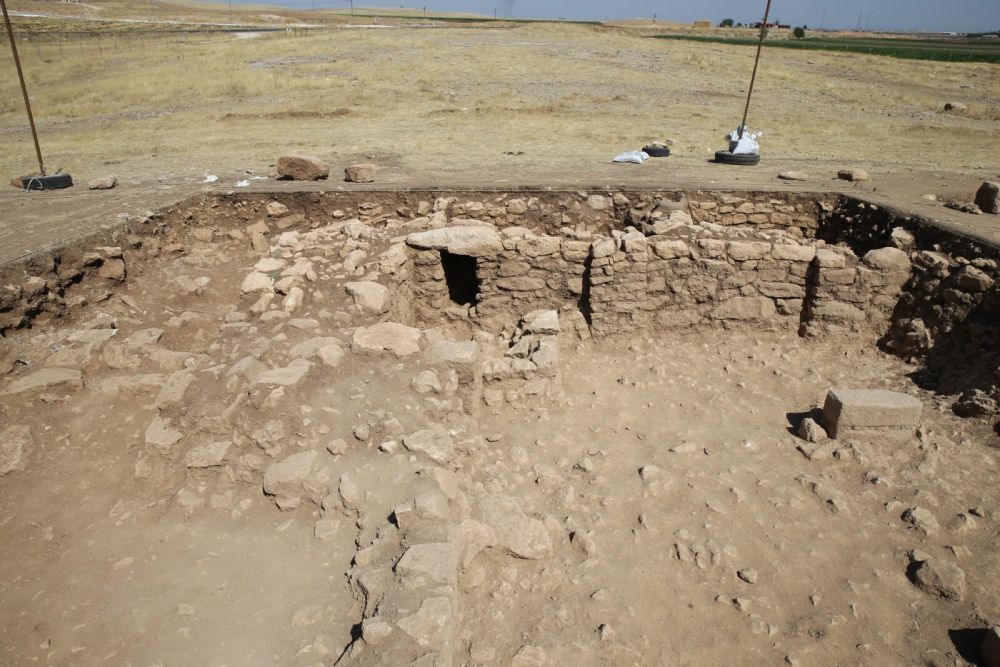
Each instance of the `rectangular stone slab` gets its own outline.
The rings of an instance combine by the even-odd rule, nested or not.
[[[841,438],[851,435],[881,435],[897,439],[909,438],[920,423],[922,405],[918,399],[910,395],[884,390],[862,389],[836,389],[828,391],[823,410],[823,419],[829,435],[834,438]]]

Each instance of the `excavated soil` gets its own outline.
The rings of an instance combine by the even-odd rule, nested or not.
[[[517,314],[499,331],[478,330],[451,308],[436,326],[413,327],[414,297],[399,274],[399,241],[415,229],[394,219],[369,226],[331,220],[268,236],[268,265],[244,233],[190,235],[129,266],[128,278],[111,288],[92,288],[72,316],[10,333],[19,361],[0,385],[5,473],[0,480],[0,665],[249,665],[415,664],[522,665],[958,665],[976,661],[982,628],[1000,623],[997,485],[1000,451],[990,420],[959,418],[950,410],[956,396],[935,393],[921,377],[922,366],[878,350],[872,334],[801,338],[796,327],[735,324],[627,331],[591,338],[573,310],[559,309],[558,364],[539,381],[527,376],[500,400],[485,400],[477,364],[500,358],[527,330]],[[923,404],[922,425],[908,442],[865,440],[805,442],[795,430],[834,387],[883,388],[915,395]],[[915,567],[925,562],[944,563],[947,576],[940,587],[916,586]],[[364,334],[386,320],[403,324],[374,348]],[[344,288],[346,283],[383,284],[383,294]],[[246,282],[261,273],[273,280],[262,290]],[[25,377],[43,384],[24,390]]]

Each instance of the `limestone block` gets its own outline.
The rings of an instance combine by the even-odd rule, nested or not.
[[[836,389],[828,391],[823,410],[824,425],[832,438],[842,439],[852,437],[882,437],[897,440],[908,440],[920,423],[922,405],[919,399],[909,395],[885,390],[871,389]]]

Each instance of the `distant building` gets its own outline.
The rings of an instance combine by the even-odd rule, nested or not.
[[[694,27],[699,29],[710,28],[713,26],[712,22],[708,20],[696,20],[693,24]]]
[[[988,35],[983,35],[979,38],[989,40],[1000,40],[1000,35],[996,34],[992,34]]]
[[[787,24],[769,23],[767,25],[767,29],[782,29],[791,30],[791,25]],[[752,28],[757,29],[761,28],[761,22],[757,22],[751,25]]]

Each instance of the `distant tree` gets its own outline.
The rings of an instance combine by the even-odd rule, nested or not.
[[[736,24],[736,27],[740,28],[744,27],[744,24],[741,22]]]
[[[734,25],[734,20],[730,18],[725,18],[727,19],[723,19],[718,26],[724,28],[729,27],[733,27]]]
[[[796,39],[803,39],[806,35],[806,27],[794,27],[793,34]]]

